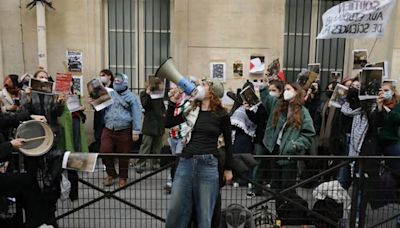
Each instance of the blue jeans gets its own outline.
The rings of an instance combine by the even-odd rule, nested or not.
[[[72,118],[73,128],[73,136],[74,148],[75,152],[81,152],[81,131],[80,126],[81,122],[80,118]]]
[[[212,155],[196,155],[189,159],[181,158],[180,159],[174,179],[172,190],[170,203],[166,221],[166,228],[187,228],[191,221],[192,215],[192,210],[194,207],[196,214],[197,228],[210,228],[211,226],[212,217],[219,190],[218,162],[217,158]]]

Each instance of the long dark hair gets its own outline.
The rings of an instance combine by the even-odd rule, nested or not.
[[[291,102],[281,99],[278,104],[274,111],[273,122],[273,127],[276,127],[279,117],[282,113],[287,113],[290,106],[290,110],[292,111],[291,115],[287,118],[287,126],[292,127],[298,129],[300,129],[302,125],[302,106],[304,102],[304,90],[296,83],[288,83],[285,85],[290,85],[296,92],[297,93],[293,101]]]

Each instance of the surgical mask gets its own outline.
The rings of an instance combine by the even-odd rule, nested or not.
[[[283,97],[284,95],[284,100],[286,101],[290,101],[292,99],[296,96],[296,92],[295,91],[287,90],[285,91],[284,92],[284,93]]]
[[[48,79],[44,78],[41,78],[37,80],[40,80],[38,81],[44,82],[48,82]]]
[[[384,95],[384,100],[388,100],[387,101],[391,100],[393,96],[393,92],[391,91],[385,91],[383,95]]]
[[[201,86],[197,86],[196,91],[197,89],[197,93],[194,95],[193,99],[200,101],[204,100],[206,93],[205,89]]]
[[[122,83],[113,83],[113,87],[115,91],[120,92],[125,90],[128,88]]]
[[[100,76],[100,78],[101,82],[105,85],[109,83],[109,78],[106,76]]]
[[[281,95],[279,93],[274,91],[270,91],[269,94],[272,98],[273,97],[277,98]]]

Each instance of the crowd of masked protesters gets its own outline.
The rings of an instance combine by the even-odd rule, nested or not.
[[[383,82],[376,99],[359,100],[360,83],[358,77],[349,77],[341,81],[333,80],[323,87],[317,79],[308,81],[304,71],[295,82],[288,82],[281,70],[267,72],[260,87],[249,81],[235,91],[226,92],[222,82],[205,78],[188,78],[197,88],[197,95],[188,95],[179,87],[171,88],[167,98],[155,98],[151,96],[153,88],[149,83],[138,96],[129,89],[129,76],[105,69],[100,71],[99,79],[108,92],[113,101],[111,105],[99,111],[95,111],[93,120],[87,120],[81,94],[71,85],[70,93],[78,96],[82,103],[80,110],[70,112],[66,106],[67,95],[38,93],[29,87],[30,77],[44,82],[55,81],[43,68],[31,75],[6,75],[0,95],[0,197],[7,199],[14,198],[20,202],[25,214],[24,227],[57,227],[55,216],[56,204],[60,196],[60,183],[63,171],[61,163],[65,151],[77,152],[130,153],[134,144],[140,141],[139,154],[158,154],[166,148],[178,157],[177,165],[172,167],[165,187],[171,196],[165,227],[188,227],[194,220],[198,228],[215,227],[219,222],[221,207],[220,188],[226,184],[250,187],[246,197],[262,196],[266,193],[263,187],[280,191],[295,185],[300,178],[307,178],[309,168],[320,171],[328,168],[334,164],[326,162],[300,164],[293,160],[262,160],[242,174],[243,178],[235,176],[235,157],[241,154],[266,155],[394,155],[400,154],[400,143],[398,129],[400,122],[400,107],[395,83],[391,81]],[[26,141],[22,138],[15,138],[15,130],[25,120],[45,121],[55,134],[54,144],[48,152],[41,156],[31,157],[23,155],[12,156]],[[104,187],[112,186],[125,187],[128,181],[130,164],[139,173],[155,170],[158,160],[151,161],[139,159],[134,161],[124,158],[115,159],[108,158],[101,161],[106,173],[103,183]],[[350,189],[355,167],[350,164],[344,166],[334,175],[327,177],[338,181],[343,189]],[[78,199],[78,172],[67,171],[68,178],[71,182],[70,200]],[[346,86],[348,93],[335,106],[330,101],[337,85]],[[258,93],[261,104],[249,104],[240,92],[249,88]],[[88,121],[93,121],[94,140],[89,146],[83,126]],[[400,163],[387,161],[385,165],[391,168],[393,180],[397,180]],[[372,164],[370,176],[379,175],[379,164]],[[228,107],[221,102],[224,95],[230,98],[233,104]],[[260,185],[253,186],[246,180],[253,180]],[[283,203],[277,199],[276,207]],[[167,144],[162,138],[167,134]],[[19,171],[22,163],[24,172]]]

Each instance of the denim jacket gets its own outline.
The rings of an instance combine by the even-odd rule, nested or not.
[[[119,94],[115,90],[107,88],[108,91],[114,103],[106,108],[105,109],[105,115],[104,119],[105,123],[105,127],[111,130],[117,131],[132,128],[132,134],[140,134],[142,126],[142,107],[140,101],[137,96],[132,93],[131,91],[127,90]],[[127,104],[127,108],[123,106]],[[123,101],[127,103],[123,104]]]

